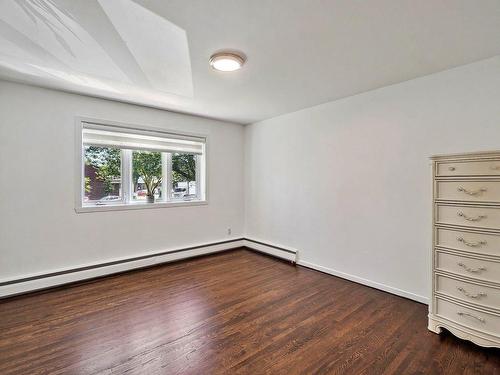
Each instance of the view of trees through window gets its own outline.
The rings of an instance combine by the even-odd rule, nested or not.
[[[162,156],[160,152],[138,151],[132,151],[132,171],[133,199],[138,201],[143,200],[147,200],[147,198],[153,196],[157,199],[162,199],[162,192],[161,188],[162,180]]]
[[[173,198],[191,198],[196,197],[197,192],[196,189],[196,156],[191,154],[186,154],[174,153],[172,156],[172,191],[171,193]]]
[[[84,202],[95,202],[99,204],[128,202],[128,200],[150,202],[157,200],[162,201],[171,200],[187,200],[194,199],[198,196],[196,178],[196,169],[197,159],[196,155],[183,153],[164,154],[152,151],[126,150],[131,156],[125,160],[130,160],[130,176],[121,176],[123,159],[122,150],[117,148],[93,146],[84,146]],[[163,163],[167,161],[167,156],[171,156],[171,173],[168,183],[162,173],[166,169]],[[122,190],[122,183],[130,184],[130,193],[125,198]],[[166,196],[165,186],[171,186],[170,197]]]
[[[122,200],[121,171],[121,150],[116,148],[90,146],[86,146],[84,150],[84,157],[85,161],[84,170],[85,183],[84,190],[84,201],[96,201],[109,202]]]

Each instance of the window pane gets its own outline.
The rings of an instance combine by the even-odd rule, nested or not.
[[[132,151],[132,199],[135,201],[147,201],[149,196],[154,196],[155,199],[162,199],[161,185],[162,179],[162,158],[160,152],[136,151]]]
[[[84,159],[85,163],[84,170],[84,202],[96,201],[101,204],[112,203],[117,203],[122,200],[121,167],[121,150],[116,148],[89,146],[85,146],[84,151]]]
[[[172,156],[172,190],[171,194],[173,199],[193,199],[197,198],[196,183],[196,156],[191,154],[175,153]]]

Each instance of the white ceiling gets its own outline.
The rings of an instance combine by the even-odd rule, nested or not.
[[[2,0],[0,4],[0,77],[56,88],[242,123],[249,123],[454,67],[500,54],[500,0],[383,0],[371,1],[349,0],[79,0]],[[215,72],[209,68],[208,59],[213,52],[227,48],[243,51],[249,59],[241,71],[230,73]]]

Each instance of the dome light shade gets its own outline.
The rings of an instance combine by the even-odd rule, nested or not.
[[[212,68],[216,70],[225,72],[229,72],[237,70],[241,68],[245,62],[245,58],[242,56],[233,52],[220,52],[211,56],[209,62]]]

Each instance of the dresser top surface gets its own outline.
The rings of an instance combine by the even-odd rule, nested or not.
[[[488,151],[472,152],[466,153],[448,154],[434,155],[430,157],[431,160],[438,161],[448,161],[467,159],[465,160],[473,159],[477,160],[486,159],[484,160],[500,158],[500,151],[498,150],[496,151]]]

